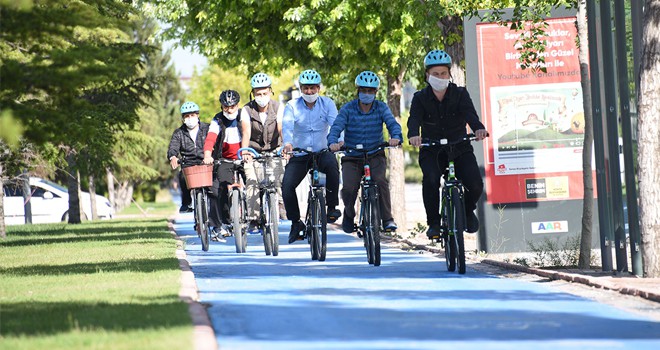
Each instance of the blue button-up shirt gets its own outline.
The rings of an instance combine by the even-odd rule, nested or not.
[[[335,103],[330,98],[323,96],[319,96],[312,108],[308,107],[302,97],[297,98],[290,101],[285,106],[282,124],[283,145],[288,143],[295,147],[307,149],[311,147],[311,150],[315,152],[327,147],[327,135],[338,113]]]

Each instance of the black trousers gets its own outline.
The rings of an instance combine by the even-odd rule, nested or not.
[[[346,156],[342,158],[342,173],[343,185],[341,193],[344,206],[344,220],[353,221],[356,215],[355,208],[355,204],[360,186],[360,182],[364,172],[364,162],[362,157],[350,157]],[[391,208],[391,202],[389,186],[389,182],[386,176],[387,164],[387,160],[384,152],[381,151],[369,156],[369,161],[371,176],[378,186],[381,215],[381,220],[385,222],[393,219]]]
[[[295,190],[307,174],[312,165],[312,157],[307,155],[306,156],[292,157],[286,166],[282,183],[282,196],[288,220],[296,221],[300,219],[300,210]],[[323,153],[318,160],[318,166],[320,171],[326,174],[326,204],[328,208],[335,208],[339,203],[338,193],[339,183],[339,167],[335,155],[331,153]]]
[[[185,178],[185,176],[182,170],[180,171],[179,172],[179,185],[181,193],[182,202],[182,206],[190,206],[192,203],[192,199],[190,191],[187,186]]]
[[[423,193],[423,200],[426,212],[428,225],[439,225],[440,221],[440,198],[439,191],[441,183],[441,178],[448,166],[448,157],[447,153],[433,148],[424,148],[420,151],[419,160],[419,164],[423,173],[422,189]],[[456,173],[456,177],[463,183],[465,191],[465,208],[467,214],[476,209],[476,204],[483,192],[483,180],[474,154],[471,150],[456,157],[454,161]]]
[[[229,163],[221,163],[215,166],[214,177],[211,196],[212,196],[209,217],[209,226],[219,227],[222,224],[229,224],[230,219],[229,210],[230,205],[229,201],[228,186],[234,183],[234,165]],[[245,182],[244,175],[241,170],[241,176]]]

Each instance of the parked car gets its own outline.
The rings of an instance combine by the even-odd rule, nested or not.
[[[30,181],[31,195],[30,199],[31,203],[32,219],[32,223],[54,223],[68,220],[69,210],[69,197],[67,188],[47,180],[31,176]],[[24,208],[23,187],[11,184],[5,184],[4,189],[4,209],[5,223],[8,225],[16,225],[25,223],[24,212]],[[100,195],[96,195],[97,216],[102,219],[111,219],[114,215],[114,209],[107,198]],[[91,219],[91,197],[89,192],[81,192],[80,199],[85,219]]]

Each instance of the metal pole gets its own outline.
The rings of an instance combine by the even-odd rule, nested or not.
[[[599,59],[599,41],[598,39],[599,29],[597,25],[600,21],[600,14],[594,0],[587,0],[587,12],[588,24],[590,72],[591,82],[593,116],[594,140],[594,149],[596,170],[598,213],[600,233],[601,262],[603,271],[613,271],[611,241],[607,233],[612,231],[611,218],[609,214],[607,195],[607,179],[605,169],[605,151],[604,146],[601,93]]]
[[[625,5],[623,1],[615,1],[615,18],[617,49],[619,58],[618,62],[619,78],[620,102],[622,109],[622,130],[625,176],[627,209],[629,232],[629,238],[631,249],[631,259],[632,273],[638,276],[643,276],[643,266],[641,252],[641,239],[639,223],[639,216],[637,202],[637,183],[635,177],[636,172],[633,151],[634,142],[633,137],[632,122],[630,110],[630,98],[627,61],[626,48],[625,15]],[[641,8],[641,2],[632,0],[631,5],[631,13],[636,13],[635,6]],[[635,37],[636,32],[634,29],[635,24],[633,16],[633,44],[635,41]]]
[[[605,141],[609,158],[608,166],[610,189],[608,198],[610,202],[611,214],[614,232],[616,264],[616,271],[628,271],[627,262],[627,246],[625,234],[623,215],[623,201],[619,159],[619,135],[618,131],[619,119],[617,103],[615,53],[613,42],[613,35],[611,5],[611,0],[601,0],[600,4],[601,10],[601,19],[603,66],[604,76],[605,100],[605,124],[607,135]]]

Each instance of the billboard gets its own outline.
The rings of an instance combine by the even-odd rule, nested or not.
[[[518,203],[575,199],[583,199],[582,172],[582,151],[584,139],[584,117],[575,23],[575,17],[547,19],[546,39],[545,63],[540,64],[546,71],[523,69],[519,60],[520,54],[516,48],[516,40],[527,33],[515,31],[495,23],[477,23],[476,31],[480,94],[483,120],[491,135],[484,144],[487,199],[489,203]]]

